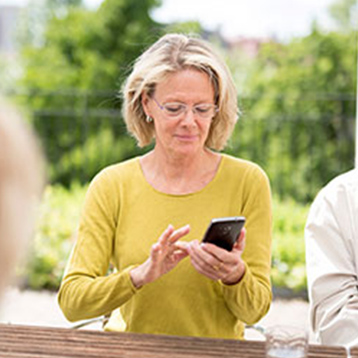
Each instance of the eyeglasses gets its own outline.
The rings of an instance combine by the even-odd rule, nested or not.
[[[179,116],[185,115],[188,111],[190,106],[182,103],[176,102],[166,103],[162,105],[158,103],[158,102],[153,96],[153,99],[157,105],[164,113],[167,118],[175,119],[181,117]],[[202,119],[211,120],[219,110],[217,106],[213,104],[207,103],[202,103],[191,107],[191,109],[195,115],[197,115]]]

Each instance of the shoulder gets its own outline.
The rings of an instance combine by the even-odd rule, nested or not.
[[[262,168],[257,164],[253,162],[239,158],[234,157],[230,155],[222,154],[223,159],[223,168],[224,172],[228,175],[238,175],[242,178],[246,180],[261,180],[267,182],[269,182],[268,176]]]
[[[133,178],[133,174],[135,173],[138,168],[138,158],[133,158],[128,160],[108,166],[103,169],[95,175],[90,184],[90,188],[93,190],[107,188],[105,189],[114,190],[118,187],[120,183],[128,179]]]
[[[328,189],[335,189],[333,188],[348,190],[353,189],[358,187],[358,169],[353,169],[334,178],[327,186]]]
[[[311,206],[309,216],[309,220],[314,220],[321,215],[326,217],[329,213],[338,217],[340,217],[348,212],[350,207],[358,207],[358,170],[355,169],[337,176],[319,191]]]
[[[128,160],[108,166],[103,169],[93,178],[92,182],[104,181],[108,181],[129,175],[136,171],[138,163],[137,164],[138,158],[133,158]]]
[[[338,176],[333,179],[324,187],[320,191],[317,196],[317,200],[326,200],[333,201],[342,199],[344,197],[355,197],[357,196],[352,194],[358,194],[358,169],[354,169]]]

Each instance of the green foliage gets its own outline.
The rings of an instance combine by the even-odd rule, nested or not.
[[[87,187],[73,184],[69,190],[59,185],[50,186],[46,189],[40,209],[35,234],[29,253],[27,263],[19,269],[25,285],[33,289],[50,289],[57,290],[72,247],[74,243],[81,209]],[[273,249],[272,266],[272,282],[277,287],[286,287],[298,291],[305,288],[305,267],[303,231],[308,211],[308,206],[299,205],[292,200],[281,201],[275,197],[273,205],[274,215]]]
[[[69,184],[74,177],[69,170],[58,170],[58,163],[67,162],[69,157],[78,155],[74,153],[94,142],[101,133],[111,131],[111,136],[118,142],[123,142],[114,149],[119,149],[129,143],[120,113],[121,101],[118,92],[129,71],[130,66],[140,53],[164,31],[164,27],[154,22],[149,15],[150,10],[159,4],[159,0],[106,0],[96,12],[77,6],[68,6],[79,3],[75,1],[60,1],[62,10],[57,12],[52,9],[59,1],[49,1],[50,9],[42,36],[41,41],[31,42],[23,48],[22,58],[25,69],[20,85],[28,92],[20,101],[33,111],[33,123],[41,138],[51,165],[51,181]],[[95,164],[97,169],[102,163],[107,164],[125,159],[129,150],[116,151],[116,155],[108,156],[106,148],[100,163]],[[81,165],[76,171],[82,170],[81,181],[87,182],[93,173]],[[136,153],[135,145],[131,144],[131,155]]]
[[[199,35],[203,30],[199,22],[195,21],[189,21],[187,22],[182,22],[170,24],[165,28],[165,32],[168,33],[178,33],[191,34],[195,34]]]
[[[0,92],[1,94],[7,92],[11,87],[10,77],[7,73],[8,69],[9,69],[9,65],[5,59],[0,57],[0,78],[2,79],[0,83]]]
[[[358,17],[358,5],[356,0],[339,0],[332,3],[329,8],[331,16],[335,21],[340,31],[354,31],[357,29]]]
[[[136,146],[134,140],[128,137],[120,111],[121,103],[118,91],[135,59],[144,49],[165,32],[172,31],[202,33],[199,23],[173,24],[166,27],[153,21],[149,15],[151,10],[159,4],[160,0],[106,0],[96,13],[81,7],[79,0],[44,0],[49,7],[46,16],[42,16],[43,31],[36,41],[29,40],[23,51],[24,75],[20,83],[27,92],[19,101],[33,112],[33,123],[41,138],[50,163],[50,177],[52,182],[59,182],[71,188],[70,192],[59,186],[48,187],[41,211],[40,219],[26,275],[28,285],[37,288],[44,287],[57,288],[68,255],[78,219],[80,205],[85,189],[71,184],[75,178],[86,184],[103,166],[143,153]],[[311,35],[285,44],[270,42],[262,46],[256,59],[245,57],[244,53],[221,51],[228,63],[241,94],[239,98],[242,117],[235,130],[228,153],[257,162],[269,175],[275,197],[274,205],[273,284],[299,290],[305,286],[303,229],[308,208],[304,203],[310,202],[321,187],[333,177],[353,167],[357,44],[356,35],[349,26],[342,26],[342,32],[324,33],[313,27]],[[331,10],[337,22],[343,25],[354,18],[357,8],[351,0],[338,0]],[[219,39],[210,38],[215,45],[221,45]],[[60,9],[53,7],[61,3]]]
[[[81,88],[85,90],[101,90],[118,89],[123,78],[123,71],[138,55],[148,44],[151,39],[150,34],[160,28],[149,16],[149,10],[157,4],[156,0],[135,1],[123,0],[106,0],[97,12],[90,11],[79,7],[72,7],[61,17],[54,16],[49,19],[45,30],[43,43],[41,47],[30,46],[25,48],[24,55],[26,70],[22,83],[29,88],[60,90],[76,88]],[[52,98],[51,102],[55,108],[59,98]]]
[[[143,49],[166,31],[205,33],[197,22],[164,26],[156,23],[149,16],[151,10],[160,3],[156,0],[106,0],[96,13],[77,5],[78,1],[47,0],[51,10],[54,4],[61,3],[61,12],[51,11],[41,40],[26,47],[23,52],[25,71],[21,84],[30,92],[22,98],[25,105],[33,111],[33,123],[41,138],[49,160],[51,182],[59,182],[68,186],[74,178],[85,184],[102,166],[142,153],[132,139],[128,139],[121,113],[121,99],[118,95],[118,90],[129,72],[130,66]],[[321,33],[318,28],[313,28],[311,35],[284,44],[270,42],[262,46],[256,59],[249,58],[242,52],[236,50],[230,54],[224,46],[220,50],[227,61],[241,94],[239,100],[243,118],[236,128],[228,152],[258,163],[265,169],[271,179],[273,191],[282,198],[290,196],[301,202],[310,202],[321,187],[332,178],[338,174],[352,168],[354,160],[354,136],[356,60],[356,35],[351,31],[339,33]],[[345,14],[351,14],[353,6],[351,0],[342,0],[337,3]],[[222,45],[219,39],[212,36],[209,40],[218,47]]]
[[[305,205],[299,204],[292,199],[288,199],[281,201],[275,197],[273,204],[274,221],[273,234],[272,267],[271,277],[272,277],[273,286],[287,288],[297,291],[305,290],[306,286],[305,255],[304,232],[304,228],[308,213],[309,205]]]
[[[89,177],[91,178],[110,163],[115,163],[120,156],[124,160],[141,153],[141,149],[137,148],[134,140],[128,136],[124,137],[120,142],[116,139],[112,131],[108,128],[104,128],[99,130],[97,134],[86,139],[82,147],[75,147],[60,158],[62,159],[52,167],[55,172],[50,174],[65,185],[70,185],[72,181],[66,181],[76,176],[79,178],[84,177]],[[85,169],[85,175],[82,174]]]
[[[25,264],[19,268],[20,275],[24,281],[24,285],[34,289],[57,289],[61,280],[68,256],[75,239],[76,228],[78,224],[81,206],[87,188],[73,184],[70,191],[60,186],[49,186],[46,190],[39,210],[38,219],[33,240],[30,247],[28,258]]]
[[[352,168],[354,163],[354,132],[356,69],[356,36],[352,33],[333,33],[325,34],[316,31],[304,38],[297,39],[288,44],[268,43],[262,47],[246,80],[246,92],[240,99],[243,117],[236,129],[230,151],[236,155],[245,157],[261,164],[267,172],[272,182],[273,191],[282,197],[292,197],[302,202],[309,202],[323,185],[336,175]]]

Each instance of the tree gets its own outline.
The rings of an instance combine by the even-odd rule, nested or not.
[[[149,15],[151,9],[160,3],[156,0],[106,0],[96,12],[90,11],[80,6],[80,1],[72,0],[63,1],[57,0],[49,0],[50,15],[46,21],[41,41],[30,42],[23,50],[24,75],[20,83],[27,93],[22,102],[33,111],[33,121],[44,142],[44,146],[51,161],[50,178],[68,184],[74,175],[82,174],[83,181],[87,181],[104,165],[123,159],[137,152],[134,141],[125,136],[125,127],[120,115],[121,99],[118,93],[124,79],[130,70],[130,66],[136,57],[164,31],[162,26],[154,22]],[[60,3],[62,11],[54,10],[54,5]],[[74,173],[74,169],[82,172]]]
[[[329,179],[353,166],[354,160],[354,130],[356,62],[357,55],[356,38],[350,33],[333,33],[325,34],[316,29],[309,36],[294,40],[290,44],[269,43],[263,46],[246,83],[247,95],[241,99],[244,114],[242,123],[238,126],[231,151],[243,155],[260,163],[267,171],[271,179],[274,192],[283,195],[289,195],[301,201],[311,201],[317,192]]]
[[[40,47],[44,40],[44,34],[47,24],[51,19],[53,17],[63,17],[73,7],[83,7],[82,0],[30,0],[24,11],[21,12],[17,27],[17,42],[21,45],[30,45],[34,46],[38,45]]]
[[[358,20],[358,5],[356,0],[339,0],[333,3],[332,3],[329,9],[332,18],[336,24],[339,30],[346,32],[350,32],[356,30],[357,30]]]

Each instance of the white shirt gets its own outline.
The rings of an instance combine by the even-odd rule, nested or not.
[[[333,180],[324,188],[320,192],[311,206],[305,230],[307,275],[310,303],[310,316],[312,327],[321,343],[329,345],[340,345],[349,346],[358,345],[358,168],[339,176]]]

